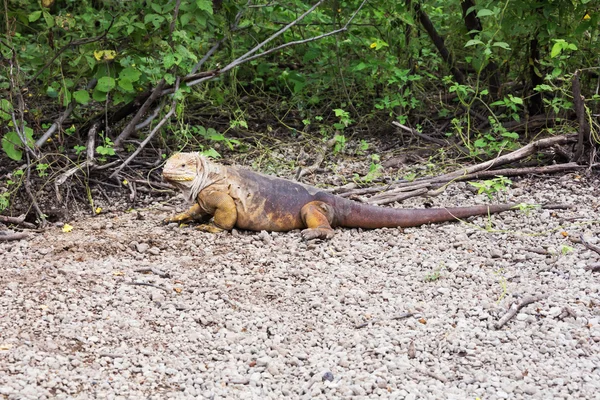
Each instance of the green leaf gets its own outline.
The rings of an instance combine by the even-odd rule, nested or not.
[[[516,104],[523,105],[523,101],[522,98],[513,96],[514,95],[509,94],[509,97],[512,102]]]
[[[479,148],[483,148],[486,147],[487,143],[487,141],[485,139],[481,138],[479,139],[478,139],[474,142],[474,146]]]
[[[8,157],[16,161],[21,161],[23,153],[21,149],[23,145],[21,140],[18,135],[15,131],[11,131],[4,135],[2,139],[2,148]],[[29,146],[33,146],[33,131],[30,127],[25,127],[25,136]]]
[[[174,65],[176,61],[175,58],[176,57],[172,54],[165,54],[163,57],[163,65],[165,69],[168,69]]]
[[[513,132],[506,132],[502,133],[502,135],[503,137],[511,139],[516,140],[520,137],[519,136],[517,133]]]
[[[49,28],[50,28],[54,27],[55,23],[53,16],[49,13],[45,11],[43,12],[43,16],[48,27]]]
[[[16,161],[20,161],[22,158],[23,152],[19,149],[19,145],[21,142],[16,132],[12,131],[5,134],[2,140],[2,148],[9,158]]]
[[[30,14],[29,14],[28,18],[29,22],[34,22],[38,20],[41,16],[42,15],[42,11],[40,10],[38,11],[36,11]]]
[[[130,81],[131,82],[137,82],[139,79],[142,73],[135,68],[133,67],[125,67],[119,74],[119,78],[122,79],[126,79]]]
[[[535,92],[536,91],[549,91],[549,92],[553,91],[553,88],[549,85],[545,84],[541,84],[534,87]]]
[[[491,45],[494,46],[499,47],[504,49],[507,50],[511,50],[511,49],[508,43],[504,42],[495,42]]]
[[[212,1],[208,0],[196,0],[196,4],[200,10],[206,11],[208,14],[212,15],[213,13]]]
[[[108,76],[104,76],[99,79],[95,89],[106,93],[113,89],[114,89],[116,83],[114,78]]]
[[[467,47],[479,44],[483,45],[483,42],[481,40],[475,39],[471,39],[463,46],[466,47]]]
[[[11,117],[10,112],[13,111],[13,107],[11,103],[6,99],[0,99],[0,119],[7,121],[11,120]]]
[[[194,17],[193,13],[185,13],[181,15],[180,20],[181,26],[183,26],[185,27]]]
[[[92,98],[96,101],[101,102],[105,102],[107,97],[107,93],[99,90],[96,88],[95,88],[92,94]]]
[[[551,58],[555,58],[556,57],[562,52],[563,48],[564,42],[560,41],[557,41],[553,46],[551,52]]]
[[[46,89],[46,95],[52,98],[57,98],[59,93],[58,92],[54,87],[50,86]]]
[[[210,149],[202,151],[201,154],[208,157],[213,158],[221,158],[221,156],[215,149],[211,148]]]
[[[126,78],[121,78],[123,79],[119,79],[118,83],[119,87],[127,92],[134,92],[135,90],[130,80]]]
[[[492,10],[486,9],[482,9],[477,12],[477,17],[479,18],[492,15],[496,15],[495,14]]]

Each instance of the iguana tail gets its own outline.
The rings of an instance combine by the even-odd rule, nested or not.
[[[413,227],[425,224],[459,220],[467,217],[485,215],[507,211],[515,208],[518,204],[484,205],[460,207],[421,209],[400,209],[385,207],[379,207],[357,203],[344,199],[343,204],[336,204],[336,213],[334,225],[343,227],[373,229],[385,227]]]

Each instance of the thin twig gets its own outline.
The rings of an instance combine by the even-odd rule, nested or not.
[[[171,292],[167,289],[163,287],[153,284],[145,282],[136,281],[132,281],[130,282],[125,282],[126,284],[134,286],[144,286],[153,287],[164,291],[168,293],[170,293]]]
[[[537,302],[546,298],[550,295],[547,294],[540,294],[542,295],[527,296],[516,302],[512,303],[508,310],[502,317],[499,321],[494,324],[494,328],[497,330],[501,328],[510,320],[517,315],[518,312],[524,307],[535,302]]]
[[[388,320],[396,320],[408,318],[414,315],[414,313],[410,312],[406,312],[391,317],[387,319],[377,319],[371,320],[361,324],[355,326],[355,329],[361,329],[370,325]]]
[[[584,239],[584,236],[582,232],[580,235],[580,237],[581,243],[588,249],[600,254],[600,246],[597,246],[588,242]]]
[[[61,115],[50,127],[36,142],[35,144],[38,148],[42,147],[51,136],[61,127],[64,122],[71,114],[74,110],[77,104],[76,100],[72,99],[67,108]],[[86,87],[86,90],[89,90],[95,87],[97,83],[97,78],[92,78]]]
[[[171,276],[169,272],[165,272],[157,268],[151,267],[145,267],[143,268],[139,268],[134,270],[134,272],[139,273],[152,273],[162,278],[168,278]]]
[[[170,118],[174,114],[176,105],[176,98],[177,97],[173,96],[171,107],[169,111],[161,120],[145,139],[131,155],[131,156],[124,161],[109,177],[111,179],[118,175],[122,169],[132,161],[152,139],[160,129]],[[178,90],[180,81],[180,78],[177,78],[175,90]]]
[[[164,77],[157,85],[154,89],[151,94],[146,100],[132,119],[114,141],[114,147],[120,147],[123,141],[127,139],[135,130],[136,126],[142,117],[154,102],[159,96],[165,83]]]

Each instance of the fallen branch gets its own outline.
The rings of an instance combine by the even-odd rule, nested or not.
[[[18,217],[16,217],[4,216],[0,215],[0,222],[17,225],[24,226],[24,227],[32,229],[36,227],[35,224],[30,223],[25,221],[26,215],[22,215]]]
[[[537,295],[525,297],[518,301],[514,303],[512,303],[508,310],[500,320],[494,324],[494,328],[497,330],[501,328],[510,320],[515,317],[520,310],[526,306],[535,302],[537,302],[546,298],[550,295],[546,294],[543,294],[541,295]]]
[[[406,192],[406,188],[399,188],[402,189],[400,193],[393,191],[372,197],[368,199],[367,203],[374,205],[382,205],[391,203],[396,202],[400,202],[409,198],[420,196],[428,193],[428,188],[422,188]]]
[[[580,237],[581,243],[588,249],[600,254],[600,246],[597,246],[586,241],[584,238],[583,234],[581,232]]]
[[[414,313],[409,312],[405,312],[391,317],[387,319],[375,319],[355,326],[355,329],[361,329],[370,325],[388,320],[395,320],[404,319],[410,317],[414,315]]]
[[[596,263],[598,264],[589,265],[591,266],[587,266],[583,269],[593,272],[600,272],[600,263]]]
[[[142,268],[135,269],[134,272],[139,273],[152,273],[162,278],[170,278],[170,274],[169,272],[165,272],[159,269],[151,267],[146,267]]]
[[[134,286],[144,286],[156,288],[164,291],[168,293],[170,293],[171,292],[167,289],[163,287],[153,284],[145,282],[133,281],[129,282],[125,282],[126,284]]]
[[[19,240],[29,237],[28,233],[24,232],[20,232],[12,233],[8,231],[0,231],[0,241],[6,241]]]
[[[539,167],[513,168],[507,168],[499,170],[492,170],[492,168],[507,164],[516,162],[533,154],[537,151],[551,146],[573,142],[575,139],[575,135],[562,135],[554,137],[538,140],[510,153],[485,162],[468,167],[457,171],[431,178],[419,178],[413,181],[402,180],[386,186],[387,187],[374,187],[350,190],[345,192],[338,192],[338,196],[347,197],[375,193],[397,188],[401,187],[408,188],[425,183],[434,184],[444,184],[450,182],[486,178],[498,175],[509,176],[517,176],[529,174],[542,174],[560,172],[585,168],[575,163],[570,163],[551,165]]]

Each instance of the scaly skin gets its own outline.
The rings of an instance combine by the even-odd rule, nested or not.
[[[424,224],[451,221],[472,216],[492,214],[512,209],[517,205],[511,204],[429,209],[399,209],[366,205],[335,196],[311,186],[253,172],[248,170],[225,166],[214,163],[196,153],[177,153],[168,159],[163,171],[163,178],[179,187],[193,204],[188,211],[166,219],[165,222],[186,222],[194,220],[208,221],[212,216],[212,221],[200,225],[198,229],[210,232],[217,232],[234,228],[258,231],[286,231],[302,229],[302,237],[306,240],[315,238],[328,239],[334,235],[333,227],[348,227],[372,229],[386,227],[412,227]]]

